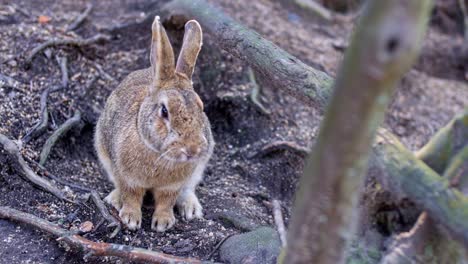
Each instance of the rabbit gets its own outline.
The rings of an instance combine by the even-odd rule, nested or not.
[[[142,218],[141,207],[144,194],[148,191],[152,193],[155,201],[155,208],[151,223],[151,229],[162,232],[172,227],[175,222],[173,208],[177,207],[181,217],[187,220],[203,217],[202,208],[194,190],[202,178],[203,172],[213,152],[214,142],[209,121],[204,111],[203,103],[193,87],[192,76],[196,60],[202,45],[202,31],[198,22],[194,20],[186,22],[182,48],[176,64],[174,62],[174,52],[164,29],[157,15],[152,25],[152,38],[149,68],[130,73],[112,93],[107,100],[105,108],[98,120],[95,132],[95,148],[102,167],[116,188],[104,200],[117,209],[122,222],[132,231],[141,227]]]

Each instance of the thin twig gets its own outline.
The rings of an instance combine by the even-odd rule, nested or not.
[[[4,86],[10,88],[20,91],[25,94],[28,92],[24,89],[20,87],[26,85],[18,81],[13,78],[0,73],[0,87]]]
[[[94,203],[105,220],[107,220],[110,224],[106,227],[116,227],[113,232],[109,235],[109,239],[114,237],[120,232],[121,228],[121,224],[119,220],[109,213],[109,212],[105,204],[102,200],[100,196],[97,191],[93,190],[90,193],[92,199]]]
[[[74,203],[74,202],[66,198],[65,194],[49,181],[45,179],[38,176],[27,164],[23,158],[20,152],[20,148],[18,146],[15,142],[4,135],[0,133],[0,144],[2,144],[4,149],[5,149],[17,165],[17,169],[35,186],[47,191],[62,200]]]
[[[116,82],[115,78],[114,78],[105,71],[101,65],[96,62],[93,62],[93,66],[94,65],[96,69],[103,78],[107,80],[112,82]]]
[[[249,80],[253,87],[250,94],[250,98],[252,101],[264,114],[269,115],[270,113],[270,111],[264,107],[262,103],[259,100],[261,89],[256,80],[254,71],[253,71],[251,67],[249,67],[248,70],[248,74]]]
[[[330,21],[333,19],[333,12],[332,12],[322,5],[316,1],[312,0],[294,0],[294,3],[300,7],[309,11],[317,15],[321,18],[325,20]]]
[[[88,3],[86,8],[83,13],[82,13],[76,17],[72,23],[67,27],[66,31],[71,31],[76,29],[80,26],[90,13],[92,11],[93,5],[90,3]]]
[[[67,63],[68,61],[66,56],[62,57],[59,57],[57,54],[56,58],[57,62],[59,65],[62,75],[61,82],[62,88],[66,89],[68,87],[69,77],[67,66]]]
[[[96,34],[95,36],[85,39],[56,39],[47,41],[41,44],[32,50],[26,57],[25,61],[25,65],[30,65],[32,61],[33,58],[40,52],[47,48],[55,46],[62,46],[67,45],[80,47],[87,46],[103,41],[108,41],[110,40],[110,36],[101,34]]]
[[[266,145],[259,150],[258,152],[252,153],[248,156],[249,158],[262,157],[276,151],[281,150],[285,150],[294,152],[304,157],[308,155],[310,153],[310,149],[306,147],[301,146],[294,142],[290,141],[283,141],[279,140],[281,141],[275,141]]]
[[[77,234],[73,234],[57,225],[41,218],[35,216],[9,207],[1,206],[0,209],[0,218],[26,224],[58,237],[62,241],[72,247],[83,251],[87,256],[115,256],[130,261],[149,263],[185,263],[187,264],[202,263],[202,261],[191,258],[183,258],[170,255],[141,248],[133,247],[119,244],[96,242],[89,240]]]
[[[284,248],[287,246],[286,231],[282,214],[281,206],[279,201],[277,200],[273,200],[272,203],[272,208],[275,224],[277,228],[278,233],[280,237],[281,243]]]
[[[44,165],[52,148],[61,136],[65,134],[72,128],[79,124],[81,120],[81,114],[79,110],[76,110],[73,116],[60,126],[58,128],[47,140],[45,143],[40,155],[40,160],[39,164],[42,166]]]
[[[219,242],[217,244],[213,249],[208,255],[206,258],[206,260],[210,260],[213,256],[218,250],[223,243],[229,238],[235,234],[230,234],[225,237]]]

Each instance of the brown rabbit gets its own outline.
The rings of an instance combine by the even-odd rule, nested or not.
[[[152,219],[151,228],[162,232],[172,227],[175,222],[173,208],[176,204],[182,217],[188,220],[202,217],[202,208],[195,194],[195,188],[201,179],[205,167],[213,152],[214,144],[209,121],[203,110],[203,103],[193,88],[191,79],[197,57],[202,45],[202,33],[200,25],[194,19],[186,23],[182,48],[175,67],[173,50],[165,31],[157,16],[152,24],[151,67],[131,73],[109,97],[96,127],[95,144],[99,160],[116,188],[104,199],[116,208],[122,221],[132,230],[141,227],[141,209],[143,197],[147,191],[151,191],[155,200],[155,209]]]

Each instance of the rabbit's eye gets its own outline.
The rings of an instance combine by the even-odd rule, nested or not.
[[[162,105],[161,110],[161,117],[165,119],[168,119],[168,112],[166,107],[163,103]]]

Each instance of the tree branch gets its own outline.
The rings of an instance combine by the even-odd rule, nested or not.
[[[174,256],[141,248],[139,248],[123,245],[110,243],[96,242],[89,240],[77,234],[73,234],[57,225],[33,215],[16,210],[9,207],[0,206],[0,218],[6,219],[26,224],[58,237],[58,240],[64,242],[73,247],[88,253],[87,256],[115,256],[130,261],[149,263],[182,263],[186,264],[205,263],[212,263],[189,258],[183,258]]]

